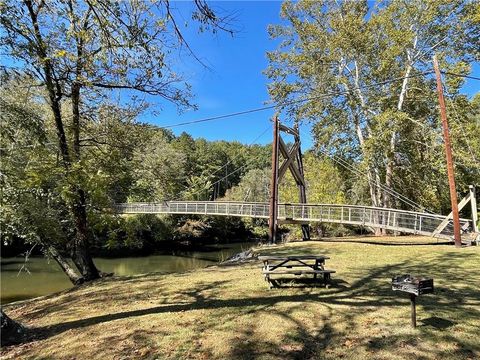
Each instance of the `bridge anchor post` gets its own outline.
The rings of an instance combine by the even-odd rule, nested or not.
[[[286,126],[280,123],[277,116],[275,115],[272,148],[272,177],[271,184],[269,224],[269,243],[275,243],[276,239],[277,226],[278,222],[278,186],[285,174],[289,169],[299,189],[299,203],[303,204],[307,204],[306,189],[306,184],[304,174],[299,130],[297,124],[292,128]],[[289,148],[281,136],[281,131],[294,136],[294,144]],[[302,229],[302,234],[303,240],[310,240],[310,230],[309,225],[305,223],[301,225]],[[283,160],[282,164],[279,167],[279,157],[281,153]],[[304,214],[302,214],[301,218],[305,218]]]
[[[273,123],[273,130],[272,153],[272,171],[270,193],[269,218],[269,243],[272,244],[276,243],[276,236],[278,227],[277,223],[278,211],[278,158],[279,136],[278,137],[279,125],[278,116],[275,116]]]

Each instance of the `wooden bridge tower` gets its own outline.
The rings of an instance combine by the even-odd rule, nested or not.
[[[280,123],[277,116],[274,117],[274,123],[272,149],[272,170],[269,215],[269,243],[275,243],[277,239],[278,221],[278,186],[287,171],[290,170],[299,190],[299,203],[307,204],[306,191],[306,186],[304,174],[301,146],[299,130],[296,124],[293,129]],[[281,133],[283,132],[294,136],[294,143],[289,148],[282,138]],[[301,224],[303,240],[310,240],[309,224]],[[284,159],[279,167],[280,153]]]

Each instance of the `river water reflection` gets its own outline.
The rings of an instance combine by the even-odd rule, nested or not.
[[[244,243],[213,245],[201,251],[175,251],[168,254],[154,255],[143,257],[119,258],[109,259],[96,257],[95,262],[99,269],[105,272],[112,272],[116,275],[123,276],[147,273],[176,273],[204,267],[223,261],[234,254],[250,248],[254,243]],[[1,258],[1,300],[2,304],[49,294],[70,288],[71,284],[55,262],[39,257],[30,258],[24,269],[24,258]]]

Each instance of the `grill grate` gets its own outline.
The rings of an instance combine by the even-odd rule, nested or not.
[[[414,277],[409,274],[396,276],[392,278],[392,290],[406,292],[417,296],[430,293],[433,293],[434,290],[433,279],[429,279],[424,277]]]

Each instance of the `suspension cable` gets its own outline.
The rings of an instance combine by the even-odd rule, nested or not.
[[[260,155],[247,161],[245,164],[224,176],[220,179],[211,184],[208,188],[200,190],[191,194],[192,195],[196,195],[201,192],[210,189],[217,184],[228,178],[230,176],[236,173],[244,168],[248,165],[254,160],[258,159]],[[270,129],[270,125],[266,128],[254,139],[246,146],[250,147],[256,142],[263,136],[267,133],[266,132]],[[213,175],[215,174],[230,164],[234,160],[240,156],[240,152],[238,152],[235,156],[226,163],[223,166],[212,173],[209,175]],[[179,194],[180,196],[185,193],[185,191],[188,187],[189,186],[185,186],[183,191]]]
[[[343,159],[337,156],[331,154],[321,149],[318,150],[346,169],[360,176],[367,176],[368,183],[377,187],[393,196],[402,202],[414,208],[419,208],[417,209],[423,210],[427,212],[434,213],[434,212],[428,209],[389,187],[380,183],[373,179],[368,178],[368,175],[364,173]]]

